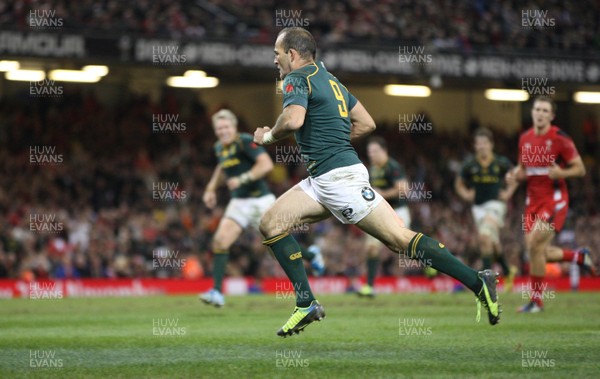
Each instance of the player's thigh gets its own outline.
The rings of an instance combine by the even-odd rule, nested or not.
[[[221,220],[213,238],[213,250],[228,250],[239,237],[242,233],[243,229],[239,224],[232,219],[225,217],[221,219]]]
[[[560,248],[556,246],[547,246],[545,250],[545,255],[547,263],[548,262],[561,262],[563,259],[563,249]]]
[[[407,248],[409,243],[416,233],[404,227],[402,222],[392,207],[384,199],[375,208],[375,209],[356,224],[359,227],[364,231],[382,242],[393,251],[398,252]]]
[[[526,234],[525,241],[526,241],[527,249],[531,254],[544,254],[546,248],[552,240],[555,234],[554,230],[551,227],[546,221],[536,220],[530,231]]]
[[[478,233],[481,241],[487,244],[496,243],[499,241],[500,230],[504,223],[504,217],[506,213],[506,206],[504,202],[493,200],[480,205],[475,205],[472,210]]]
[[[485,244],[489,248],[491,248],[495,242],[499,241],[500,227],[498,224],[496,219],[490,215],[486,215],[480,221],[477,225],[478,238],[480,242]]]
[[[265,237],[276,235],[288,231],[298,224],[313,223],[322,220],[332,215],[324,206],[320,204],[306,193],[297,184],[277,199],[273,205],[266,211],[261,220],[259,229]]]
[[[259,226],[263,215],[271,208],[276,201],[276,197],[272,194],[268,194],[259,198],[252,202],[251,210],[248,214],[248,225],[257,230],[259,230]]]

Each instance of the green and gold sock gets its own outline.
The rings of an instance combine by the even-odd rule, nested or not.
[[[303,259],[306,260],[310,262],[315,256],[315,254],[309,251],[308,250],[308,249],[302,246],[301,245],[301,250]]]
[[[470,289],[477,295],[480,291],[483,285],[476,271],[461,262],[449,252],[449,250],[441,243],[421,233],[417,233],[409,243],[408,248],[407,256],[413,259],[418,259],[427,266],[429,266],[458,280]]]
[[[375,257],[371,257],[367,259],[367,284],[372,287],[374,286],[374,282],[377,272],[379,262],[379,258]]]
[[[310,287],[302,259],[302,253],[300,247],[294,237],[287,233],[283,233],[264,240],[263,244],[271,248],[276,258],[285,272],[292,284],[296,295],[296,305],[299,307],[307,307],[315,299]]]
[[[226,265],[228,261],[229,252],[227,251],[215,250],[213,257],[213,277],[214,283],[213,288],[222,293],[222,284],[226,269]]]
[[[503,271],[503,275],[506,276],[509,274],[510,270],[505,257],[503,257],[505,256],[501,254],[495,256],[495,261],[499,263],[500,264]]]

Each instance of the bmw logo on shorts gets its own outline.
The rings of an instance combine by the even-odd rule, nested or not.
[[[361,191],[362,196],[365,200],[370,201],[371,201],[375,198],[375,194],[373,190],[372,189],[368,187],[364,187]]]

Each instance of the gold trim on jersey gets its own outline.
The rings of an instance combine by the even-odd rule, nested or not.
[[[314,65],[316,69],[316,71],[306,77],[307,82],[309,89],[309,94],[313,93],[312,92],[312,88],[310,82],[310,77],[315,75],[319,70],[319,69],[316,63],[313,62],[312,65]]]

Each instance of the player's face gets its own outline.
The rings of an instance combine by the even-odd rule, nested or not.
[[[274,53],[275,53],[274,63],[279,70],[280,78],[283,79],[292,71],[291,67],[290,52],[289,50],[286,54],[282,46],[282,42],[284,33],[277,38],[275,45]]]
[[[214,125],[215,134],[219,140],[223,145],[227,145],[233,142],[235,138],[237,132],[237,128],[233,125],[232,121],[225,119],[217,119]]]
[[[489,139],[487,137],[483,136],[478,136],[476,137],[475,138],[474,145],[474,149],[477,156],[483,156],[488,157],[486,156],[492,155],[491,154],[493,150],[493,145]]]
[[[532,111],[531,113],[533,121],[534,128],[543,128],[549,125],[555,116],[552,110],[552,106],[549,102],[543,101],[535,101],[533,105]]]
[[[385,163],[386,153],[384,149],[377,143],[370,143],[367,147],[367,152],[370,163],[376,165],[380,165],[384,163]]]

